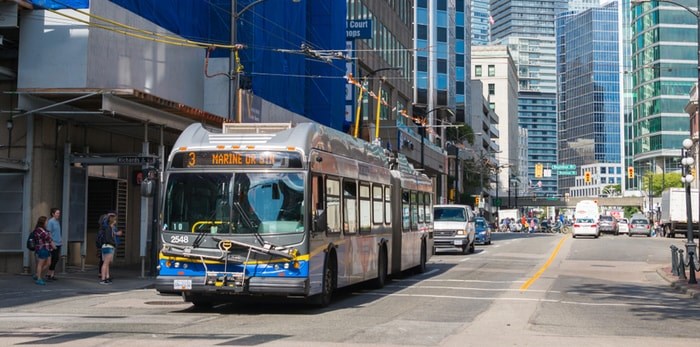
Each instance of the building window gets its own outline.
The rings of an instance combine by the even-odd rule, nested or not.
[[[495,104],[494,102],[490,102],[489,104],[489,108],[492,110],[495,110]]]
[[[475,65],[475,77],[481,77],[482,75],[482,66],[480,65]]]
[[[417,27],[417,38],[423,40],[427,40],[428,38],[427,30],[427,26],[425,25],[418,24]]]
[[[447,42],[447,29],[443,27],[438,27],[437,30],[437,38],[438,42]]]
[[[495,95],[495,84],[493,83],[489,83],[488,86],[488,95],[493,96],[491,95]]]
[[[495,75],[495,65],[488,65],[488,76],[490,77],[494,77]]]
[[[417,70],[420,71],[427,72],[428,70],[428,68],[427,57],[419,57],[421,56],[417,57]]]
[[[437,3],[437,9],[442,11],[446,11],[447,9],[447,0],[438,0]]]
[[[456,66],[459,67],[464,67],[465,62],[465,58],[464,54],[456,54]]]
[[[440,73],[447,73],[447,60],[445,59],[438,59],[437,64],[437,72]]]

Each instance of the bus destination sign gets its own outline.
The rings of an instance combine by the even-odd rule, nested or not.
[[[302,168],[301,154],[294,152],[260,151],[188,151],[175,154],[170,167],[177,168],[204,168],[227,167],[290,168]]]

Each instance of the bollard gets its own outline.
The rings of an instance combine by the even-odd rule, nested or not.
[[[672,274],[676,276],[680,275],[679,274],[678,267],[678,249],[675,245],[671,245],[670,247],[672,254]]]
[[[688,247],[688,255],[689,259],[688,263],[689,271],[689,275],[688,284],[696,284],[698,283],[696,277],[696,271],[694,255],[695,251],[694,248],[694,244],[692,248]]]
[[[679,275],[678,273],[679,279],[685,280],[686,278],[687,280],[685,273],[685,261],[683,255],[684,251],[682,249],[678,249],[679,257],[679,262],[678,260],[679,266],[679,271],[678,269]]]

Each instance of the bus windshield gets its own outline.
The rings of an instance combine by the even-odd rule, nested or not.
[[[304,186],[303,173],[174,173],[169,175],[165,191],[163,230],[199,233],[236,233],[240,234],[261,233],[291,233],[303,231],[304,214],[303,210]]]

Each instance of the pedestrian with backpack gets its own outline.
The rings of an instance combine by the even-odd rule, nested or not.
[[[101,280],[99,283],[103,285],[107,285],[112,284],[110,273],[110,266],[112,262],[117,245],[118,237],[123,235],[123,232],[116,227],[117,219],[116,213],[109,213],[106,222],[101,228],[100,233],[102,236],[103,243],[101,249],[103,263],[101,269]]]
[[[54,242],[52,241],[50,233],[46,230],[47,218],[45,215],[38,218],[33,234],[35,245],[35,251],[37,263],[36,266],[36,272],[34,277],[36,285],[45,285],[45,282],[43,278],[44,271],[48,269],[51,259],[51,252],[55,247]]]

